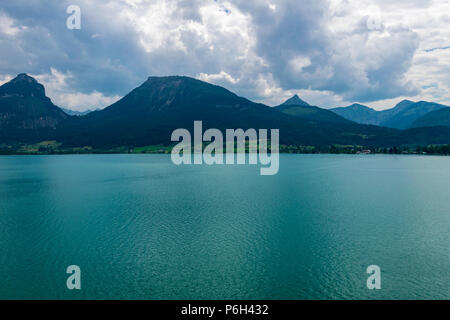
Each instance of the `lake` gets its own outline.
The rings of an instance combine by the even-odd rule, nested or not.
[[[98,155],[0,156],[0,299],[450,299],[450,157],[412,156],[280,155],[280,172],[274,176],[261,176],[257,166],[174,166],[169,155]],[[68,265],[80,265],[82,289],[70,291],[66,286]],[[381,290],[369,290],[366,284],[370,264],[381,267]]]

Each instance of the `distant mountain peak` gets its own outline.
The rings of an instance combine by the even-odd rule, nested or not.
[[[398,108],[403,108],[408,107],[414,104],[415,104],[415,102],[410,100],[404,99],[406,100],[403,100],[396,105],[393,109]]]
[[[294,96],[285,101],[282,105],[289,105],[306,106],[311,106],[308,103],[303,100],[296,94]]]
[[[355,103],[351,105],[346,108],[358,109],[373,110],[373,109],[369,107],[358,103]]]
[[[412,104],[415,102],[407,99],[405,99],[403,100],[398,104]]]
[[[41,84],[34,78],[25,73],[19,74],[13,79],[6,83],[0,87],[0,95],[15,95],[30,96],[45,97],[45,87]]]

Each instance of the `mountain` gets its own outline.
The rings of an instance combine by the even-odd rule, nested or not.
[[[304,101],[299,98],[297,94],[282,104],[276,107],[275,108],[279,111],[291,116],[308,121],[312,122],[335,123],[350,123],[350,121],[338,115],[331,111],[310,105]]]
[[[394,128],[403,129],[409,128],[413,125],[414,121],[427,114],[427,113],[448,107],[443,105],[435,103],[420,101],[420,102],[404,105],[399,104],[391,111],[393,112],[389,119],[383,122],[381,125]]]
[[[403,100],[400,102],[395,106],[391,109],[380,111],[383,112],[384,112],[390,115],[390,116],[394,116],[400,113],[405,111],[415,103],[416,102],[414,102],[410,100]]]
[[[294,96],[285,101],[282,105],[283,106],[293,105],[298,106],[310,106],[308,103],[301,99],[300,98],[296,93]]]
[[[341,116],[346,119],[362,124],[378,125],[382,122],[381,117],[381,113],[375,110],[363,105],[359,104],[354,104],[347,107],[341,107],[330,109],[333,112]]]
[[[428,113],[413,122],[412,127],[425,127],[446,126],[450,126],[450,108],[444,108]]]
[[[252,102],[225,89],[193,78],[177,76],[168,77],[149,77],[144,83],[117,102],[102,110],[93,112],[83,117],[74,117],[62,125],[58,132],[59,139],[71,146],[89,145],[98,148],[121,146],[141,146],[159,144],[170,144],[171,133],[178,128],[185,128],[191,131],[195,120],[203,120],[203,130],[210,128],[217,128],[223,131],[228,128],[280,129],[280,142],[286,144],[318,145],[364,143],[367,138],[386,129],[374,127],[365,127],[341,118],[329,111],[313,107],[306,107],[318,114],[322,112],[340,120],[335,122],[307,119],[286,114],[284,108],[300,107],[294,105],[282,106],[281,110]]]
[[[78,111],[62,108],[61,109],[62,111],[68,115],[73,116],[83,116],[95,111],[97,110],[94,110]]]
[[[311,106],[290,104],[273,107],[253,102],[237,95],[222,87],[214,85],[192,78],[179,76],[159,77],[150,77],[140,86],[112,105],[102,110],[92,112],[82,117],[68,116],[46,97],[44,87],[32,78],[25,75],[20,75],[0,89],[2,124],[0,130],[0,146],[10,152],[12,147],[51,140],[63,150],[72,150],[85,147],[96,152],[128,148],[161,145],[171,146],[171,134],[175,129],[185,128],[193,132],[193,122],[200,119],[203,123],[203,131],[214,127],[223,132],[227,129],[280,129],[280,143],[285,145],[326,147],[333,145],[375,147],[389,147],[405,145],[450,143],[450,127],[421,128],[405,130],[400,130],[370,125],[365,125],[346,120],[330,111]],[[53,149],[53,147],[37,146],[41,148]]]
[[[69,117],[61,109],[54,105],[48,97],[46,97],[44,87],[33,78],[23,73],[0,87],[0,139],[3,141],[18,139],[30,135],[35,135],[35,138],[39,138],[42,132],[55,129],[57,125]]]
[[[377,111],[366,106],[356,104],[346,107],[330,109],[335,113],[349,120],[364,124],[369,124],[399,129],[406,129],[410,127],[415,120],[428,113],[446,107],[446,106],[434,103],[426,102],[425,101],[415,102],[407,100],[403,100],[394,107],[394,108],[381,111]]]

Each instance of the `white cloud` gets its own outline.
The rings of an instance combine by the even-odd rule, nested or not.
[[[290,60],[289,63],[294,72],[302,72],[304,68],[310,66],[311,64],[311,60],[307,57],[299,56]]]
[[[2,85],[8,82],[13,79],[13,76],[9,75],[0,75],[0,85]]]
[[[102,109],[108,106],[117,101],[121,98],[120,96],[108,97],[97,91],[92,91],[94,92],[88,94],[80,93],[62,93],[56,96],[57,97],[55,100],[59,106],[64,106],[68,109],[79,111]]]
[[[14,36],[20,32],[25,27],[18,27],[14,20],[10,17],[8,16],[4,13],[0,11],[0,32],[9,36]]]
[[[409,82],[411,86],[417,88],[417,92],[407,95],[399,95],[393,98],[370,102],[367,104],[380,109],[388,108],[405,98],[416,100],[429,100],[447,104],[450,104],[450,93],[449,56],[450,50],[428,50],[435,48],[444,48],[450,45],[450,1],[430,0],[402,1],[377,1],[371,0],[351,1],[330,0],[335,11],[330,20],[329,28],[336,34],[345,35],[338,41],[341,45],[347,42],[353,48],[353,55],[357,58],[350,60],[352,64],[360,64],[363,68],[375,69],[381,67],[389,61],[389,56],[401,56],[409,44],[417,43],[417,47],[414,51],[409,64],[404,66],[405,71],[401,80],[404,84]],[[367,40],[358,39],[358,35],[353,32],[357,27],[357,22],[365,16],[379,18],[383,27],[381,31],[373,32]],[[405,63],[409,59],[402,59],[397,63]],[[412,38],[414,33],[416,39]]]
[[[312,104],[329,107],[356,101],[382,108],[403,98],[424,99],[450,104],[449,50],[429,50],[450,47],[450,0],[358,0],[318,0],[307,2],[295,0],[274,1],[268,0],[131,0],[77,1],[82,10],[83,28],[78,32],[68,32],[65,27],[57,28],[58,23],[65,25],[61,15],[68,1],[49,3],[41,0],[31,2],[16,0],[14,5],[5,2],[0,13],[0,74],[8,75],[26,72],[40,75],[50,95],[60,105],[77,109],[105,106],[138,85],[149,75],[180,75],[197,76],[203,80],[222,85],[248,98],[269,104],[277,104],[295,92]],[[46,7],[45,17],[34,13]],[[49,75],[42,74],[53,67]],[[18,41],[11,42],[11,36]]]
[[[78,111],[82,111],[98,109],[102,109],[117,101],[122,97],[118,96],[105,96],[101,93],[95,90],[89,93],[72,92],[73,91],[67,81],[74,77],[69,73],[63,73],[53,68],[49,74],[33,75],[39,82],[43,84],[46,89],[46,95],[50,97],[55,104],[61,107]]]
[[[222,81],[226,81],[232,84],[236,84],[241,80],[233,78],[232,76],[227,73],[223,71],[219,72],[221,73],[215,74],[211,74],[201,73],[196,77],[199,79],[203,81],[209,82],[213,83]]]

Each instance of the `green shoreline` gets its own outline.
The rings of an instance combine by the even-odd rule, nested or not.
[[[67,147],[56,141],[44,141],[34,144],[0,145],[0,155],[53,155],[76,154],[170,154],[174,145],[157,145],[137,147],[131,146],[127,146],[107,148],[94,148],[89,146],[81,147]],[[450,155],[450,145],[409,146],[386,148],[376,148],[372,147],[335,145],[318,147],[310,146],[280,145],[279,152],[283,154],[400,154],[423,155]],[[248,144],[245,152],[248,153]]]

